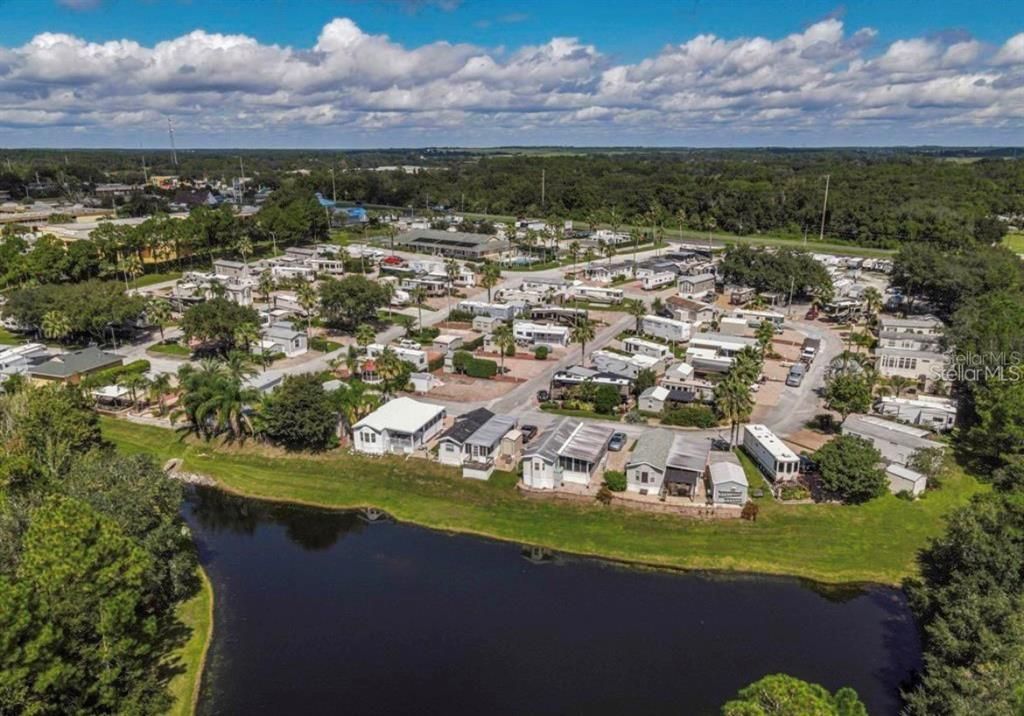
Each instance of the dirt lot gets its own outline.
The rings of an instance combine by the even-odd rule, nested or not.
[[[803,451],[813,452],[831,440],[832,436],[826,435],[820,432],[804,429],[790,435],[784,441],[798,454]]]
[[[441,398],[454,401],[486,401],[503,396],[519,384],[513,381],[507,381],[479,379],[457,374],[447,374],[437,370],[435,374],[444,384],[430,391],[429,398]]]

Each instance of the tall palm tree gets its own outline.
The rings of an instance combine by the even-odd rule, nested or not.
[[[241,233],[236,242],[235,248],[241,256],[244,264],[247,266],[247,258],[253,253],[253,244],[250,236],[246,233]]]
[[[384,294],[389,320],[393,317],[393,301],[397,290],[395,284],[390,281],[379,283],[384,293]]]
[[[303,309],[306,315],[306,331],[308,337],[311,332],[311,323],[313,316],[314,309],[318,303],[318,293],[314,285],[308,282],[303,282],[299,287],[296,293],[297,300],[299,304]]]
[[[43,336],[51,340],[63,341],[71,332],[71,326],[69,318],[63,312],[56,310],[50,310],[42,316],[41,327]]]
[[[241,351],[231,351],[223,362],[224,372],[229,378],[240,382],[247,378],[257,374],[255,368],[249,355]]]
[[[460,268],[458,262],[453,259],[447,259],[444,263],[444,268],[447,281],[447,288],[446,293],[449,315],[451,311],[451,297],[455,280],[459,276]]]
[[[170,303],[166,299],[160,298],[152,298],[147,303],[145,311],[146,319],[152,324],[158,327],[160,334],[161,342],[164,342],[164,328],[170,322],[172,315],[172,308]]]
[[[492,288],[496,286],[500,281],[502,276],[500,266],[496,263],[492,261],[487,261],[483,267],[481,279],[481,285],[487,289],[488,302],[492,301]]]
[[[135,252],[124,257],[121,266],[125,276],[126,290],[128,287],[128,282],[130,278],[137,286],[137,278],[143,274],[144,270],[143,264],[141,259]]]
[[[750,394],[749,383],[744,381],[742,377],[731,372],[714,387],[714,399],[716,410],[721,417],[728,420],[730,424],[730,444],[736,444],[738,435],[739,425],[748,419],[753,409],[753,400]]]
[[[504,374],[504,362],[507,351],[514,349],[516,345],[514,333],[512,327],[506,323],[501,323],[493,330],[493,335],[500,352],[500,359],[501,373]]]
[[[265,269],[259,274],[257,285],[257,291],[262,297],[264,303],[269,303],[270,294],[276,289],[274,277],[269,269]]]
[[[760,323],[756,330],[755,336],[763,357],[765,355],[775,336],[775,326],[771,321],[765,320]]]
[[[572,260],[573,270],[574,276],[577,272],[577,261],[579,257],[581,248],[579,242],[574,240],[569,245],[568,252]]]
[[[639,244],[643,236],[642,230],[634,229],[630,233],[633,241],[632,260],[633,267],[632,270],[633,276],[636,276],[637,268],[637,253]]]
[[[581,363],[586,363],[586,342],[594,340],[596,334],[593,322],[590,319],[578,320],[571,330],[570,337],[572,341],[581,344]]]
[[[873,324],[876,320],[877,316],[883,305],[883,298],[881,292],[873,286],[869,286],[865,290],[863,295],[868,321]]]
[[[648,314],[648,310],[642,299],[627,299],[625,303],[626,312],[635,319],[635,332],[637,336],[641,335],[642,320]]]
[[[422,286],[418,286],[411,290],[410,295],[411,298],[415,304],[418,312],[418,328],[421,332],[423,328],[422,310],[423,304],[426,299],[426,291]]]

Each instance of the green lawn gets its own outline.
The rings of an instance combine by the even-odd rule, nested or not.
[[[462,479],[456,470],[432,462],[394,458],[368,458],[334,451],[326,456],[278,456],[253,448],[216,448],[211,445],[183,443],[169,430],[102,418],[105,435],[127,452],[150,452],[159,458],[184,457],[187,469],[214,477],[224,489],[254,497],[340,508],[375,506],[402,520],[442,530],[479,534],[568,552],[667,567],[722,570],[793,575],[829,583],[868,582],[895,584],[915,570],[915,553],[944,529],[944,515],[984,489],[974,478],[961,474],[947,479],[942,489],[912,503],[887,495],[862,506],[814,505],[783,505],[763,499],[757,521],[701,521],[608,508],[521,498],[514,490],[514,475],[495,475],[488,483]]]
[[[141,276],[133,283],[133,287],[143,287],[167,281],[176,280],[182,277],[182,272],[178,271],[176,272],[171,272],[147,274]]]
[[[1014,232],[1006,235],[1001,244],[1013,252],[1024,254],[1024,232]]]
[[[161,343],[156,343],[148,348],[147,352],[171,357],[182,358],[189,358],[191,354],[191,350],[188,346],[182,345],[174,340]]]
[[[207,653],[212,635],[213,623],[213,606],[214,596],[212,586],[205,572],[200,567],[199,574],[201,581],[200,591],[192,598],[177,607],[177,616],[190,631],[190,635],[186,642],[170,656],[171,663],[179,665],[182,670],[171,679],[168,687],[173,699],[172,707],[169,711],[170,716],[190,716],[194,713]]]
[[[18,345],[25,342],[25,340],[22,336],[13,333],[2,327],[0,327],[0,345]]]

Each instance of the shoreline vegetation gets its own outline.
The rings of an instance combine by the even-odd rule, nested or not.
[[[200,581],[199,591],[190,599],[178,605],[177,616],[185,626],[191,630],[190,638],[170,656],[171,663],[180,663],[184,669],[171,679],[168,688],[173,700],[172,706],[168,711],[169,716],[191,716],[197,712],[198,702],[206,665],[207,657],[213,636],[214,601],[215,597],[212,584],[205,571],[199,566],[198,573]]]
[[[102,418],[103,435],[126,453],[150,453],[163,462],[173,457],[184,459],[184,470],[210,476],[225,491],[247,497],[333,509],[379,508],[401,521],[445,531],[470,534],[543,547],[567,553],[653,567],[791,576],[828,584],[873,583],[894,586],[916,571],[916,553],[945,529],[944,516],[987,488],[962,471],[946,479],[940,489],[913,503],[886,495],[862,505],[785,505],[761,499],[758,521],[702,521],[618,509],[521,498],[514,489],[516,475],[496,472],[487,483],[464,479],[454,470],[432,462],[399,458],[371,458],[337,451],[320,455],[298,455],[254,445],[243,446],[183,441],[169,429],[141,425],[113,418]]]

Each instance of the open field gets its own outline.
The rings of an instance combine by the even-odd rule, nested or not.
[[[13,333],[2,327],[0,327],[0,345],[18,345],[26,341],[21,336]]]
[[[103,418],[104,434],[126,452],[148,452],[159,458],[184,457],[186,469],[212,476],[226,490],[253,497],[338,508],[379,507],[401,520],[443,530],[477,534],[574,553],[663,567],[736,571],[800,576],[828,583],[867,582],[895,584],[914,571],[916,551],[944,529],[943,516],[986,488],[971,476],[959,474],[946,480],[943,488],[912,504],[888,495],[861,506],[815,505],[785,506],[763,499],[757,522],[684,520],[674,516],[631,513],[621,510],[523,499],[514,491],[515,475],[496,473],[488,483],[462,479],[455,470],[431,462],[398,458],[369,458],[337,451],[321,456],[291,455],[259,448],[183,443],[169,430]]]
[[[139,288],[148,286],[159,283],[180,279],[183,272],[177,271],[175,272],[170,272],[146,274],[138,277],[132,284],[132,288]]]
[[[212,637],[214,596],[212,586],[205,572],[199,568],[200,590],[195,596],[178,606],[177,615],[182,622],[190,631],[190,637],[181,647],[170,655],[170,662],[180,664],[182,671],[174,676],[169,683],[169,688],[173,701],[169,714],[173,716],[190,716],[194,713],[208,648]]]

